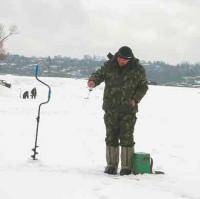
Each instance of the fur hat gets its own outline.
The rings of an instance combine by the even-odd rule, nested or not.
[[[130,47],[126,46],[122,46],[118,51],[118,56],[122,58],[130,60],[130,59],[134,58],[133,52],[132,51]]]

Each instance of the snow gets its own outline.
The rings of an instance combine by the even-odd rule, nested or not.
[[[184,198],[193,199],[200,199],[199,187],[200,181],[199,130],[200,94],[198,88],[182,88],[172,87],[150,86],[147,94],[140,104],[137,123],[135,129],[136,152],[149,152],[154,160],[154,169],[164,171],[166,175],[152,175],[148,174],[140,175],[119,176],[113,177],[103,173],[105,162],[105,128],[103,120],[102,102],[103,84],[93,90],[90,94],[89,99],[85,99],[88,94],[85,80],[80,80],[61,78],[53,78],[41,77],[42,80],[50,84],[52,88],[52,96],[50,102],[41,108],[38,143],[38,161],[31,160],[32,150],[34,144],[38,106],[40,102],[47,99],[48,89],[36,81],[34,77],[4,76],[0,74],[0,78],[12,83],[12,89],[0,86],[0,119],[1,123],[0,138],[0,199],[7,199],[67,199],[113,199],[129,198],[180,199]],[[38,99],[20,99],[20,92],[30,90],[35,86],[38,90]]]

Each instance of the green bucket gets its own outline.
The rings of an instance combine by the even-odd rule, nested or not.
[[[132,157],[132,164],[133,162],[132,166],[133,172],[135,174],[144,174],[146,173],[151,174],[152,172],[152,160],[150,156],[150,154],[141,152],[137,152],[139,153],[134,153]]]

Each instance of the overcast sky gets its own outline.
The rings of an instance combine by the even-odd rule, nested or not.
[[[13,24],[17,24],[20,34],[12,37],[6,43],[6,47],[9,52],[29,56],[50,56],[59,55],[75,57],[81,57],[85,54],[104,56],[109,52],[115,52],[123,45],[127,45],[131,47],[135,56],[142,60],[148,61],[161,60],[173,64],[188,61],[192,63],[200,62],[200,0],[125,0],[121,1],[113,0],[109,0],[105,1],[101,0],[0,0],[0,22],[8,25]]]

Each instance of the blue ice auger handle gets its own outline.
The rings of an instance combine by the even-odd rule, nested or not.
[[[51,93],[51,89],[49,89],[48,94],[48,98],[50,101]]]
[[[39,72],[39,65],[36,65],[35,73],[35,77],[37,77]]]
[[[48,87],[49,91],[48,92],[48,100],[47,101],[42,103],[43,104],[48,103],[50,99],[51,95],[51,90],[50,86],[42,81],[38,78],[39,70],[39,65],[36,65],[35,74],[36,79],[41,83]]]
[[[38,78],[39,69],[39,65],[36,65],[35,74],[36,79],[41,83],[44,85],[48,87],[48,99],[46,101],[39,104],[38,113],[38,115],[36,119],[37,121],[36,133],[35,140],[35,144],[33,149],[31,150],[35,153],[31,156],[33,159],[33,160],[37,160],[36,157],[37,153],[38,155],[37,149],[39,146],[37,145],[38,135],[39,124],[40,118],[40,110],[42,105],[48,103],[50,99],[51,95],[51,87],[47,84]]]

